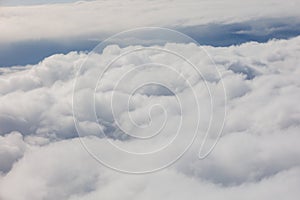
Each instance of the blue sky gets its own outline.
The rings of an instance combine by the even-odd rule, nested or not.
[[[262,42],[266,42],[272,39],[286,39],[300,35],[300,23],[289,23],[294,20],[288,18],[284,19],[265,19],[258,21],[249,21],[241,23],[223,24],[209,24],[196,26],[178,27],[173,28],[191,37],[201,45],[220,46],[225,46],[236,45],[251,41]],[[88,37],[82,37],[80,38],[58,39],[48,39],[24,41],[2,45],[0,48],[0,67],[7,67],[17,65],[35,64],[47,57],[54,54],[65,53],[72,51],[90,51],[102,40],[92,40]],[[151,41],[147,41],[147,43],[151,43]]]

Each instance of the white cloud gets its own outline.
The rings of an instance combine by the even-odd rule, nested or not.
[[[0,134],[5,135],[0,137],[0,170],[4,172],[0,179],[0,198],[11,200],[34,199],[95,199],[99,197],[109,199],[198,199],[202,197],[206,199],[278,199],[287,198],[293,200],[299,198],[300,172],[300,149],[298,144],[299,138],[300,111],[297,101],[300,97],[299,84],[299,52],[300,37],[292,39],[271,41],[265,44],[251,43],[223,48],[205,47],[212,56],[221,72],[228,96],[228,114],[223,136],[211,155],[202,161],[197,158],[201,140],[197,140],[190,150],[175,165],[153,174],[143,175],[130,175],[118,173],[99,164],[84,151],[78,138],[68,139],[77,136],[72,115],[72,91],[75,75],[87,54],[70,52],[66,55],[54,55],[34,66],[28,66],[23,69],[1,69],[0,100]],[[114,120],[119,119],[121,124],[131,133],[149,135],[149,131],[142,131],[128,123],[127,111],[122,104],[116,105],[116,118],[113,117],[110,109],[110,100],[114,84],[125,72],[133,68],[134,64],[142,64],[143,60],[169,64],[182,73],[191,82],[203,106],[202,113],[209,115],[209,97],[203,81],[186,65],[178,60],[170,59],[170,55],[150,51],[144,54],[135,54],[119,60],[103,79],[103,84],[98,88],[96,98],[96,109],[99,116],[102,130],[116,140],[112,140],[116,144],[133,151],[150,150],[162,145],[174,135],[171,130],[178,125],[179,108],[173,96],[160,87],[142,88],[142,93],[133,97],[130,106],[133,118],[140,124],[147,124],[149,119],[148,112],[149,104],[158,103],[165,106],[168,117],[166,129],[158,140],[141,142],[127,139],[121,132],[114,132],[116,125]],[[106,48],[102,55],[92,55],[88,61],[88,67],[79,74],[80,86],[78,103],[75,108],[81,113],[78,119],[80,129],[84,130],[84,134],[98,134],[98,127],[94,120],[90,97],[94,91],[90,87],[95,81],[96,76],[104,66],[99,60],[109,60],[119,53],[136,47],[119,48],[113,46]],[[159,75],[147,67],[134,72],[115,90],[119,101],[127,99],[134,84],[139,85],[143,81],[154,79],[172,85],[180,94],[191,95],[187,84],[183,84],[180,78],[166,69],[162,69]],[[193,62],[199,65],[215,98],[216,114],[221,110],[223,102],[219,77],[214,75],[209,60],[195,54],[198,46],[187,44],[165,44],[167,48],[182,52]],[[195,108],[190,97],[182,100],[182,104],[186,106],[182,115],[185,119],[183,126],[186,135],[179,136],[180,140],[167,154],[161,155],[160,160],[154,160],[150,167],[159,165],[177,152],[179,147],[190,139]],[[105,139],[84,137],[83,141],[87,144],[95,144],[92,148],[100,153],[108,153],[107,159],[112,162],[122,162],[126,164],[126,157],[116,156],[105,147]],[[163,120],[156,120],[163,115],[158,107],[152,113],[154,126]],[[200,133],[207,127],[207,116],[200,121]],[[137,167],[145,167],[148,163],[140,162]],[[215,140],[212,134],[208,142]],[[21,133],[9,133],[17,130]]]
[[[30,199],[34,200],[43,199],[84,199],[88,200],[100,198],[113,199],[177,199],[187,198],[192,199],[197,199],[201,198],[210,199],[267,199],[288,198],[292,200],[296,200],[299,195],[298,187],[300,183],[299,177],[300,173],[299,167],[293,167],[282,170],[276,174],[267,178],[257,181],[234,186],[225,186],[218,184],[214,184],[198,176],[189,174],[187,175],[177,170],[170,168],[157,173],[145,175],[135,175],[119,174],[100,165],[88,156],[79,146],[79,141],[75,139],[56,143],[45,147],[40,147],[29,153],[20,161],[16,164],[10,173],[0,180],[0,193],[2,198],[11,200]],[[222,174],[224,167],[225,162],[218,165],[218,162],[226,159],[221,155],[225,155],[227,159],[229,157],[227,147],[217,160],[210,160],[220,168]],[[235,169],[229,168],[228,170],[235,173],[233,176],[240,172],[235,170],[246,170],[238,167],[240,161],[247,161],[248,158],[241,156],[232,165]],[[251,157],[248,164],[255,164],[254,168],[262,165],[258,157],[256,163],[252,163]],[[194,163],[188,162],[180,162],[187,167]],[[237,150],[231,146],[233,151],[233,158],[237,154]],[[242,176],[250,176],[253,174],[242,174]],[[281,148],[274,144],[274,148],[279,149]],[[277,159],[275,158],[272,163],[275,164]],[[258,169],[252,169],[254,173]],[[268,160],[270,166],[272,161]],[[246,165],[247,169],[251,167]]]
[[[9,171],[15,161],[22,157],[25,150],[25,144],[23,141],[22,136],[20,133],[14,132],[4,136],[0,136],[0,173],[4,173]]]
[[[0,17],[1,24],[0,25],[1,32],[0,39],[0,43],[8,43],[20,41],[26,41],[42,39],[54,39],[67,40],[76,37],[83,37],[91,39],[96,38],[101,40],[109,34],[133,28],[144,26],[157,26],[166,27],[187,26],[198,25],[217,22],[220,23],[239,22],[247,20],[266,18],[289,17],[299,17],[298,9],[299,5],[299,0],[290,0],[283,2],[279,0],[273,0],[261,1],[257,0],[247,1],[230,0],[222,1],[172,1],[172,3],[166,0],[162,1],[150,1],[146,0],[140,1],[97,1],[61,4],[30,6],[2,7]]]

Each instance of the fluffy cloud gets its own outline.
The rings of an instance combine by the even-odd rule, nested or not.
[[[85,53],[72,52],[66,55],[55,55],[47,58],[37,65],[21,68],[1,69],[0,100],[0,131],[2,135],[0,139],[0,169],[2,173],[0,180],[0,198],[12,200],[33,199],[95,199],[100,197],[108,199],[180,199],[184,198],[197,199],[202,197],[208,199],[295,199],[299,198],[300,172],[300,149],[298,144],[299,138],[300,111],[297,101],[300,97],[299,80],[300,37],[288,40],[276,40],[263,44],[253,42],[224,48],[206,47],[221,72],[228,99],[226,124],[220,141],[212,153],[205,159],[199,160],[197,156],[202,139],[201,134],[183,157],[170,167],[153,174],[133,175],[119,173],[105,167],[92,158],[81,145],[81,141],[98,155],[105,154],[107,161],[115,164],[119,162],[126,167],[133,162],[107,148],[107,139],[102,138],[100,131],[108,135],[111,142],[131,151],[150,151],[163,145],[172,138],[179,122],[178,116],[185,118],[182,125],[184,134],[178,136],[180,142],[175,140],[167,154],[163,154],[151,163],[151,167],[159,166],[179,151],[191,138],[194,125],[195,108],[191,98],[182,98],[183,112],[181,113],[173,93],[166,88],[158,86],[143,87],[136,91],[135,95],[130,95],[137,85],[147,81],[155,80],[169,86],[181,97],[192,95],[191,91],[187,82],[191,84],[201,102],[201,112],[205,117],[200,119],[199,132],[205,134],[210,113],[209,95],[206,90],[205,82],[185,63],[163,52],[149,51],[133,54],[117,61],[105,75],[100,85],[95,89],[96,113],[100,124],[95,121],[91,97],[95,93],[92,87],[97,79],[100,70],[105,68],[105,62],[122,52],[135,49],[136,46],[121,48],[117,46],[109,46],[100,54],[92,54],[84,65],[88,68],[78,69],[87,57]],[[220,77],[215,75],[213,66],[207,58],[199,56],[196,45],[186,44],[165,44],[164,48],[171,49],[182,54],[201,67],[202,74],[212,92],[215,107],[214,114],[222,114],[223,102]],[[166,126],[161,136],[148,142],[125,137],[123,131],[140,136],[150,136],[164,118],[164,111],[167,115]],[[134,71],[134,67],[145,62],[163,63],[174,67],[185,79],[165,68],[160,68],[160,74],[155,73],[157,68],[145,67]],[[75,129],[72,110],[72,96],[74,80],[78,71],[75,110],[78,118],[76,122],[82,137],[80,141]],[[118,103],[115,107],[115,117],[110,108],[112,94]],[[138,126],[150,125],[149,129],[142,129],[127,122],[130,116]],[[212,134],[208,138],[207,144],[212,144],[217,136]],[[130,72],[115,89],[114,86],[129,70]],[[137,163],[138,167],[150,167],[145,159],[145,162]],[[159,107],[150,108],[158,103],[164,106],[165,111]],[[129,111],[127,111],[127,100],[130,96]],[[117,129],[117,125],[121,126],[124,130]],[[220,124],[212,124],[213,129]]]
[[[183,169],[178,170],[170,168],[153,174],[141,175],[135,175],[119,174],[100,165],[86,154],[79,145],[79,141],[76,139],[55,143],[45,147],[35,149],[25,155],[25,157],[16,164],[11,172],[0,180],[1,196],[4,199],[66,199],[96,199],[100,197],[107,199],[151,199],[155,198],[162,199],[180,199],[184,198],[197,199],[200,197],[207,199],[251,199],[255,198],[260,199],[274,199],[287,197],[292,200],[296,200],[299,194],[298,187],[300,183],[299,177],[300,173],[300,169],[296,166],[282,170],[266,178],[252,182],[244,182],[243,184],[232,186],[225,186],[221,184],[214,184],[208,181],[199,174],[188,174],[182,173]],[[249,171],[254,173],[261,171],[256,168],[265,164],[262,157],[273,157],[265,152],[256,158],[256,163],[252,163],[253,159],[247,160],[246,154],[237,156],[237,146],[230,143],[223,150],[218,153],[220,157],[209,160],[220,168],[213,173],[215,177],[227,170],[231,172],[230,176],[236,178],[240,170]],[[234,168],[224,166],[227,162],[221,162],[225,159],[228,159],[229,155],[224,155],[233,152],[232,164],[228,163]],[[270,149],[282,149],[274,143],[273,148],[268,147],[264,148],[272,154]],[[276,165],[276,161],[283,163],[276,158],[273,160],[266,160],[270,166],[271,162]],[[195,163],[187,162],[180,162],[188,168]],[[241,162],[248,161],[245,165],[247,169],[239,168]],[[251,147],[246,137],[243,144]],[[243,173],[242,176],[252,176],[252,174]],[[286,162],[289,159],[282,157]],[[232,151],[228,152],[228,146]],[[244,147],[241,143],[239,147]],[[215,170],[215,166],[211,170]],[[252,153],[248,152],[253,157]],[[279,138],[278,142],[281,143]]]
[[[19,131],[25,135],[33,133],[44,135],[45,133],[49,136],[55,134],[55,130],[59,130],[62,135],[65,129],[67,136],[74,133],[71,107],[69,98],[72,92],[72,82],[64,83],[65,80],[69,80],[74,73],[75,69],[74,66],[79,59],[80,61],[80,56],[75,53],[71,53],[67,56],[59,55],[51,57],[43,61],[40,65],[31,67],[26,70],[22,70],[12,74],[4,72],[1,77],[1,101],[3,106],[1,108],[1,133],[8,133],[11,131]]]
[[[0,172],[4,173],[9,171],[15,161],[22,157],[26,146],[24,142],[20,133],[14,132],[10,134],[5,136],[0,136],[0,158],[1,162],[0,167]]]

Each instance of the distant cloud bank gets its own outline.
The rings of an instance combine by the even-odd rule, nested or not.
[[[285,39],[299,35],[299,0],[289,0],[284,2],[271,0],[263,1],[238,1],[234,0],[222,1],[171,1],[133,1],[114,1],[84,1],[59,4],[51,4],[54,1],[46,1],[50,4],[41,5],[1,7],[0,23],[0,67],[7,67],[17,65],[35,64],[52,54],[67,53],[73,50],[83,51],[90,50],[99,42],[118,32],[138,27],[150,26],[170,28],[180,31],[191,36],[200,43],[205,45],[224,46],[239,44],[249,41],[265,42],[272,38]]]

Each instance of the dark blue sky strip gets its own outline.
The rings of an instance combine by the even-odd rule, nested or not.
[[[172,27],[172,28],[188,35],[202,45],[221,46],[239,45],[240,44],[251,41],[262,42],[266,42],[272,39],[287,39],[300,35],[300,21],[296,19],[286,18],[282,19],[268,19],[248,21],[243,23],[221,24],[210,24],[187,27]],[[47,57],[51,55],[61,53],[65,54],[71,51],[91,51],[101,40],[90,40],[90,38],[83,38],[75,38],[56,40],[46,40],[26,41],[9,44],[0,45],[0,67],[6,67],[20,65],[35,64]],[[147,36],[145,36],[145,44],[151,44],[151,41],[147,41]],[[124,46],[131,44],[124,44]]]

